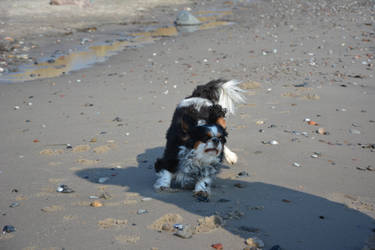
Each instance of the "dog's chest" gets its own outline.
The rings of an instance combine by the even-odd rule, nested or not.
[[[219,172],[220,168],[220,162],[218,157],[209,157],[212,159],[201,159],[197,156],[193,150],[189,151],[187,149],[183,149],[179,154],[179,160],[178,171],[183,174],[188,175],[194,178],[198,178],[207,177],[215,175]]]

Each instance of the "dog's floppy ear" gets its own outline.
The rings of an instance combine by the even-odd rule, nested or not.
[[[184,115],[182,118],[181,123],[181,127],[184,132],[188,134],[192,131],[196,124],[196,122],[192,117],[188,115]]]
[[[224,117],[220,117],[216,120],[216,124],[220,125],[222,128],[226,129],[226,121]]]
[[[225,118],[226,110],[221,107],[220,105],[216,104],[214,105],[212,105],[209,110],[209,122],[211,123],[215,123],[221,126],[225,129],[226,127],[226,123]]]

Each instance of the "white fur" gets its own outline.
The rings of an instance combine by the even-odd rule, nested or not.
[[[180,161],[176,175],[176,184],[180,185],[183,188],[194,188],[194,191],[202,191],[209,192],[209,186],[212,182],[211,180],[220,170],[221,165],[218,156],[213,152],[205,153],[204,150],[206,148],[206,144],[201,143],[197,149],[188,149],[181,145],[178,156]],[[207,183],[207,185],[203,183]]]
[[[195,186],[194,191],[195,193],[196,191],[196,193],[201,191],[205,192],[210,193],[210,186],[212,182],[212,179],[209,177],[205,177],[207,178],[204,178],[198,181]]]
[[[198,126],[202,126],[206,124],[206,121],[202,119],[200,120],[198,120],[197,125]]]
[[[209,127],[210,131],[213,135],[213,136],[217,136],[218,134],[218,130],[216,126],[209,126],[208,129]]]
[[[221,142],[216,148],[211,141],[206,142],[208,143],[200,143],[198,147],[196,148],[194,152],[196,156],[194,160],[194,163],[199,166],[204,166],[214,164],[218,164],[219,162],[218,153],[219,155],[222,150],[222,146]],[[207,150],[209,148],[215,148],[219,151],[218,152],[217,154],[213,151],[205,152],[206,148]]]
[[[237,163],[238,159],[238,158],[237,154],[233,152],[226,146],[224,146],[224,156],[225,160],[230,164],[234,164]]]
[[[204,98],[196,97],[191,97],[193,98],[188,98],[183,100],[179,103],[178,108],[187,107],[191,105],[195,105],[194,106],[197,110],[198,112],[204,106],[211,106],[214,104],[209,100]]]
[[[157,173],[158,178],[154,185],[154,187],[155,189],[168,188],[170,187],[172,178],[174,176],[170,172],[164,169]]]
[[[245,98],[242,93],[246,92],[238,86],[240,82],[236,80],[231,80],[221,85],[220,90],[220,95],[218,104],[220,105],[227,110],[230,114],[234,114],[235,112],[235,104],[238,103],[243,103],[245,102]]]

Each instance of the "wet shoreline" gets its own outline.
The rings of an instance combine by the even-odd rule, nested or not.
[[[6,70],[0,73],[0,83],[12,83],[28,81],[47,78],[52,78],[67,74],[71,72],[90,67],[94,64],[104,62],[110,57],[126,49],[145,46],[163,38],[172,37],[177,37],[181,34],[218,28],[222,26],[233,25],[234,23],[229,21],[233,15],[232,8],[207,7],[193,11],[188,8],[202,23],[201,25],[181,26],[176,26],[174,22],[164,23],[157,21],[150,21],[130,22],[130,27],[126,27],[127,23],[123,24],[101,25],[100,29],[95,26],[78,29],[78,33],[66,34],[69,36],[73,36],[71,40],[76,40],[76,42],[67,41],[63,41],[62,37],[56,37],[56,46],[47,41],[49,49],[45,50],[39,48],[38,52],[30,51],[30,56],[23,56],[24,60],[12,63],[10,66],[11,70]],[[179,13],[175,11],[175,17]],[[77,39],[79,39],[79,44],[77,44]],[[32,62],[27,63],[27,59]],[[45,56],[37,56],[41,54]]]

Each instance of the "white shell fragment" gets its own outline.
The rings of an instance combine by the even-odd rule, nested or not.
[[[295,167],[301,167],[301,164],[300,164],[296,162],[294,162],[293,165]]]
[[[103,183],[107,181],[108,179],[109,181],[109,177],[102,177],[98,179],[99,184],[100,183]]]
[[[279,142],[275,140],[271,140],[269,143],[269,144],[274,145],[278,145],[279,143]]]

